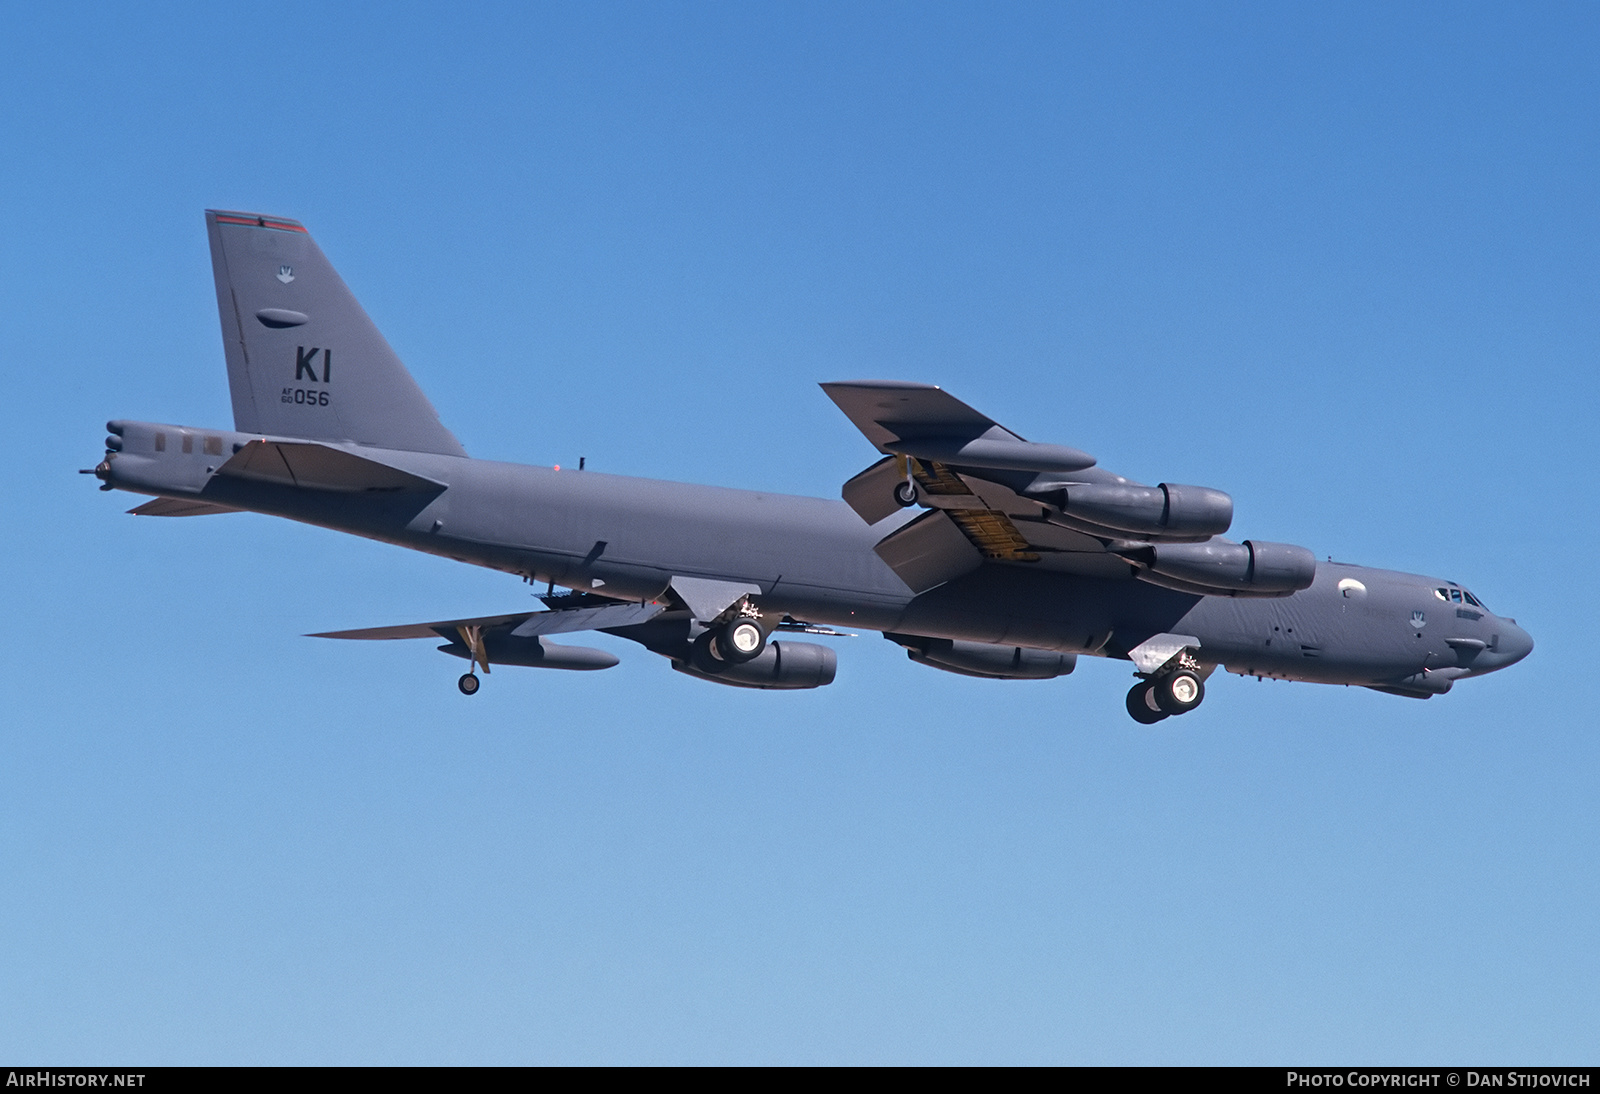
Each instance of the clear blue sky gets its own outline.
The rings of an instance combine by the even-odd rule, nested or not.
[[[12,6],[0,20],[0,361],[6,386],[4,647],[0,649],[0,1059],[34,1062],[1589,1062],[1600,1056],[1600,743],[1594,677],[1600,314],[1600,18],[1591,4],[733,5]],[[454,691],[460,665],[423,644],[334,645],[303,633],[533,607],[515,579],[258,516],[138,519],[86,477],[110,417],[228,426],[230,413],[201,211],[209,205],[303,219],[473,455],[827,496],[874,455],[814,383],[880,376],[937,382],[1027,437],[1086,448],[1122,474],[1219,486],[1235,495],[1238,532],[1462,581],[1539,641],[1528,662],[1429,702],[1219,676],[1196,715],[1141,729],[1121,710],[1129,667],[1091,658],[1064,681],[999,683],[932,673],[873,635],[840,642],[839,683],[811,694],[750,693],[689,681],[640,648],[603,638],[625,664],[600,676],[501,669],[471,701]]]

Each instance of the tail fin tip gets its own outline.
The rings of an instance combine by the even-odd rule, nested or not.
[[[206,210],[206,217],[236,428],[244,432],[461,456],[465,453],[405,367],[299,220],[240,211]]]

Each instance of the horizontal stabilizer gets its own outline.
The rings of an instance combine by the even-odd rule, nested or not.
[[[227,506],[187,499],[158,498],[126,511],[133,515],[163,516],[170,517],[205,515],[241,511]]]
[[[217,470],[219,475],[304,488],[353,493],[371,491],[415,491],[436,493],[446,488],[443,484],[340,449],[316,443],[255,440],[246,444]]]

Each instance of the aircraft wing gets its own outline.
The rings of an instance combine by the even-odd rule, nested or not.
[[[352,640],[383,640],[437,638],[455,641],[460,634],[476,629],[485,634],[503,631],[510,637],[525,638],[633,625],[647,621],[667,610],[667,604],[656,602],[644,604],[618,602],[598,607],[570,608],[546,611],[439,621],[404,625],[318,633],[308,636]]]
[[[645,623],[668,610],[669,605],[658,602],[643,603],[610,602],[597,606],[564,607],[553,610],[321,633],[309,636],[353,640],[445,639],[444,651],[471,660],[489,674],[491,663],[586,671],[615,667],[619,659],[605,650],[548,643],[546,635],[634,626]]]
[[[868,439],[884,453],[942,462],[954,467],[1037,472],[1077,472],[1095,465],[1094,456],[1065,446],[1028,442],[936,386],[894,381],[853,381],[821,384],[825,392]]]
[[[1023,492],[1043,476],[1079,473],[1094,466],[1094,457],[1066,446],[1031,443],[936,386],[894,381],[857,381],[822,384],[824,391],[886,457],[845,483],[842,497],[870,525],[884,519],[906,504],[895,495],[902,484],[915,484],[915,502],[929,511],[889,533],[874,549],[914,592],[921,592],[991,562],[1036,564],[1049,557],[1051,567],[1125,578],[1128,565],[1106,554],[1105,540],[1072,529],[1049,526],[1045,518],[1050,506]]]
[[[919,506],[925,511],[913,520],[893,525],[873,549],[916,594],[990,563],[1021,565],[1113,580],[1141,579],[1182,593],[1280,596],[1311,584],[1315,560],[1300,547],[1247,541],[1244,545],[1217,539],[1232,524],[1233,500],[1220,490],[1166,483],[1147,487],[1097,467],[1094,456],[1066,446],[1029,442],[935,386],[895,381],[852,381],[820,385],[884,458],[843,484],[842,497],[868,524],[876,525],[903,507]]]
[[[886,445],[908,435],[925,434],[976,437],[1001,427],[991,419],[933,385],[895,381],[850,381],[825,383],[820,386],[870,442],[887,453]],[[1021,439],[1002,429],[1002,433],[1013,439]]]
[[[388,640],[434,638],[453,640],[460,629],[476,627],[482,630],[509,629],[540,613],[529,612],[510,615],[471,618],[392,626],[315,633],[307,636],[349,640]]]

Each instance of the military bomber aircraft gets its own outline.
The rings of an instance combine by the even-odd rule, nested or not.
[[[256,213],[206,212],[234,417],[234,430],[114,420],[96,474],[103,487],[154,496],[131,513],[179,517],[253,510],[504,571],[547,586],[543,611],[324,633],[328,639],[443,639],[440,649],[470,663],[457,686],[471,696],[494,664],[595,671],[618,663],[608,651],[556,643],[549,636],[594,630],[631,639],[702,681],[761,689],[811,689],[834,681],[835,651],[790,635],[837,635],[836,626],[879,631],[921,665],[957,674],[998,679],[1048,679],[1072,673],[1081,654],[1124,659],[1136,670],[1126,709],[1145,725],[1196,709],[1217,666],[1240,675],[1360,686],[1424,700],[1526,657],[1534,644],[1526,632],[1453,581],[1317,560],[1303,546],[1228,538],[1234,502],[1219,490],[1178,484],[1141,485],[1098,467],[1095,457],[1066,446],[1029,442],[935,386],[887,380],[823,383],[822,387],[881,457],[843,485],[841,502],[470,459],[300,222]]]

